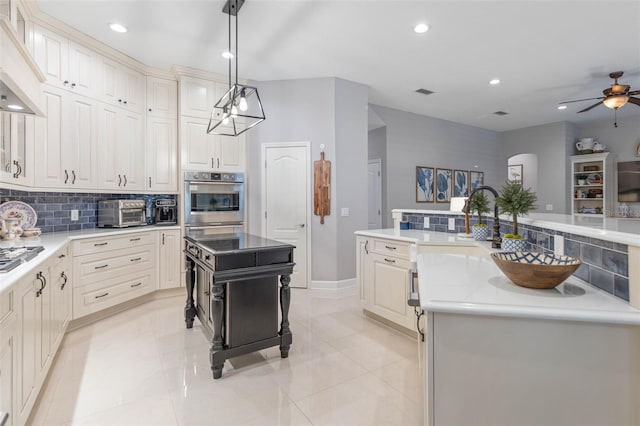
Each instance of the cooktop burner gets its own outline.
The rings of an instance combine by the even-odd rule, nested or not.
[[[32,247],[13,247],[0,249],[0,273],[6,272],[10,271],[23,263],[25,263],[37,256],[40,252],[44,250],[44,247],[40,246],[34,246]]]

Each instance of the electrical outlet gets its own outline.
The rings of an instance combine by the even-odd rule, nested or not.
[[[430,228],[430,218],[428,217],[424,217],[424,222],[423,226],[425,230],[426,229]]]
[[[342,208],[341,211],[341,216],[346,217],[348,217],[350,213],[349,210],[349,208]]]
[[[449,218],[448,221],[448,230],[452,230],[455,231],[455,218]]]
[[[76,209],[72,210],[71,211],[71,216],[70,220],[73,221],[78,221],[79,219],[79,211]]]
[[[558,255],[564,255],[564,237],[559,235],[555,235],[553,236],[554,244],[554,253]]]

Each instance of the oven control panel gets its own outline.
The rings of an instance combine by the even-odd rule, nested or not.
[[[192,171],[184,172],[184,179],[186,182],[190,181],[213,182],[231,182],[235,183],[244,181],[244,173],[231,173],[209,172]]]

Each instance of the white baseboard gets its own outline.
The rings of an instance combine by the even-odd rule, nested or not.
[[[348,289],[356,287],[356,278],[347,279],[336,281],[311,281],[310,289],[317,290],[341,290]]]

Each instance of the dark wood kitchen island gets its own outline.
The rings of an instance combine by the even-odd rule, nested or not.
[[[293,271],[293,245],[245,233],[235,233],[203,236],[187,235],[184,239],[184,252],[187,263],[185,322],[187,328],[192,328],[196,315],[201,322],[203,331],[212,343],[210,350],[210,362],[214,380],[220,378],[225,360],[236,356],[279,345],[282,358],[287,358],[292,339],[288,318],[290,299],[289,277]],[[278,304],[281,312],[281,322],[278,330]],[[281,284],[278,297],[278,277]]]

